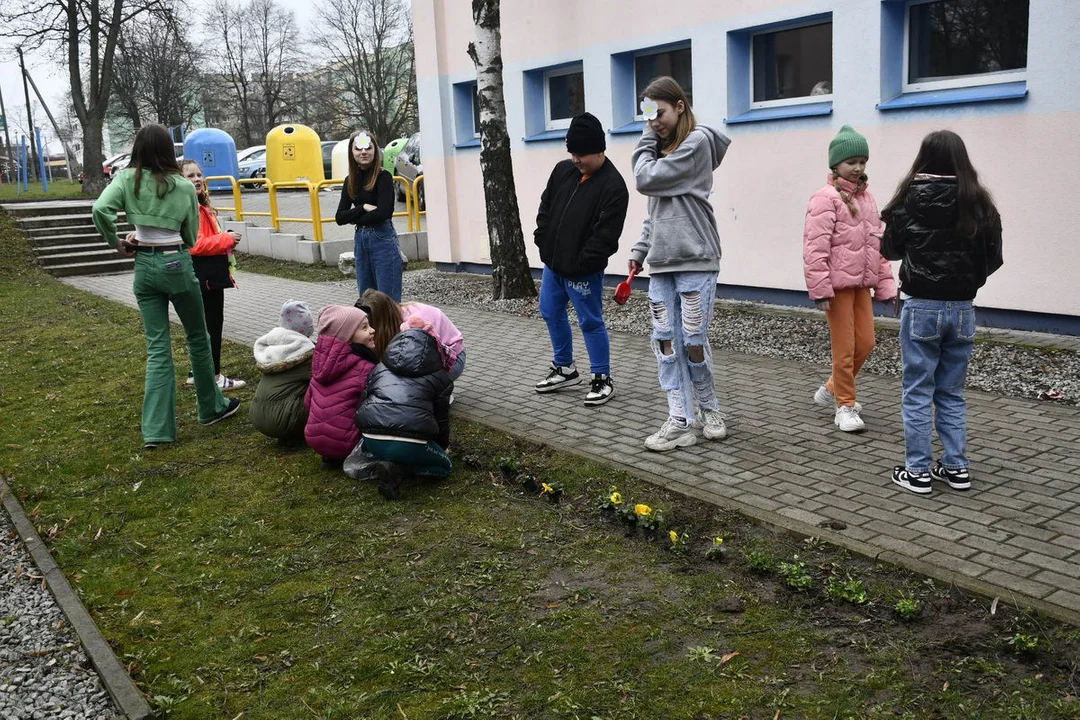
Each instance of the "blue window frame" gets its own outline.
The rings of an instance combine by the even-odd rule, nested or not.
[[[729,124],[826,115],[832,112],[833,55],[832,48],[832,14],[825,13],[728,32],[728,116],[724,121]]]
[[[477,82],[474,80],[456,83],[452,87],[452,96],[455,124],[455,148],[480,146],[480,129],[479,110],[477,98]]]
[[[670,75],[682,86],[692,104],[693,86],[692,48],[689,39],[677,42],[619,53],[612,55],[612,91],[614,128],[612,134],[641,132],[644,122],[640,114],[638,100],[648,83],[657,76]]]
[[[1028,34],[1029,0],[883,0],[881,31],[881,110],[903,109],[924,106],[1021,99],[1027,95],[1026,75]]]
[[[523,87],[525,107],[526,141],[564,139],[572,117],[585,111],[585,89],[583,63],[578,61],[525,71]]]

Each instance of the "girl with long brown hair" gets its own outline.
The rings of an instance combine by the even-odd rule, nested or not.
[[[640,270],[644,261],[649,263],[649,297],[652,313],[652,345],[657,359],[660,384],[667,394],[668,416],[659,430],[644,441],[646,449],[661,451],[696,444],[695,426],[700,426],[703,438],[713,440],[726,437],[726,428],[716,395],[708,330],[712,315],[721,251],[713,207],[708,200],[713,188],[713,176],[731,141],[713,128],[697,123],[685,92],[675,79],[665,76],[651,81],[641,97],[641,111],[648,124],[632,157],[637,190],[649,199],[641,237],[631,250],[630,270]]]
[[[375,332],[375,354],[381,359],[386,348],[399,331],[400,325],[411,317],[419,317],[432,326],[444,348],[444,353],[447,359],[447,368],[453,381],[459,378],[465,368],[466,352],[462,334],[442,310],[436,307],[417,302],[398,303],[385,293],[374,289],[369,289],[361,295],[355,306],[365,311]]]
[[[354,239],[354,252],[358,295],[370,288],[378,289],[400,302],[401,297],[402,263],[399,241],[392,220],[394,209],[393,177],[382,168],[382,151],[373,135],[367,131],[359,131],[350,137],[348,148],[348,177],[343,185],[341,197],[335,217],[337,225],[355,224],[356,228]]]

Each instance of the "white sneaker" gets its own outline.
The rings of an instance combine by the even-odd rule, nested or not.
[[[665,451],[680,447],[690,446],[696,444],[696,436],[691,424],[680,425],[674,418],[669,417],[658,431],[646,439],[644,444],[647,449],[655,451]]]
[[[828,391],[827,386],[823,384],[815,393],[813,397],[814,402],[818,405],[835,409],[836,407],[836,401],[835,396],[832,392]],[[856,401],[854,405],[857,412],[861,412],[862,407],[860,403]]]
[[[535,384],[535,390],[539,393],[555,392],[564,388],[580,384],[582,380],[574,362],[568,366],[562,367],[552,364],[546,377]]]
[[[193,373],[189,370],[185,384],[190,386],[194,384],[194,380]]]
[[[216,381],[219,387],[223,391],[228,391],[242,388],[246,386],[246,382],[239,379],[228,378],[222,374],[222,375],[217,376]]]
[[[862,420],[857,409],[853,407],[841,406],[836,409],[834,421],[841,431],[848,432],[860,432],[865,430],[865,424]]]
[[[719,410],[704,409],[698,411],[697,419],[702,428],[702,434],[705,439],[712,440],[723,439],[727,434],[724,419],[724,414]]]

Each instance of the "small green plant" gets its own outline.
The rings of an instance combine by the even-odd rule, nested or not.
[[[1039,637],[1018,632],[1007,638],[1006,642],[1014,653],[1021,655],[1026,655],[1035,653],[1039,648],[1041,643]]]
[[[753,571],[763,573],[771,572],[775,566],[775,561],[773,557],[764,551],[756,549],[751,549],[744,552],[748,567]]]
[[[711,546],[706,550],[705,555],[706,559],[718,562],[723,562],[727,553],[727,547],[723,544],[724,542],[722,537],[714,537]]]
[[[692,661],[702,661],[708,663],[714,662],[719,659],[712,648],[705,646],[695,646],[688,648],[688,658]]]
[[[920,614],[921,608],[921,601],[916,598],[911,594],[903,594],[894,606],[894,613],[904,621],[909,621],[913,620]]]
[[[634,506],[634,512],[637,517],[637,521],[643,529],[649,532],[657,532],[663,523],[663,517],[662,510],[658,508],[653,508],[644,504],[638,504]]]
[[[599,498],[597,506],[601,512],[616,512],[623,506],[624,502],[621,494],[618,490],[617,486],[613,485],[609,487],[607,494]]]
[[[687,533],[679,533],[675,530],[669,530],[669,539],[671,543],[671,551],[677,554],[685,554],[688,548],[689,540],[690,539]]]
[[[561,483],[555,482],[550,483],[540,482],[539,496],[546,499],[556,505],[561,499],[564,493],[564,489]]]
[[[791,588],[797,591],[801,591],[809,589],[813,584],[813,579],[806,571],[806,567],[805,563],[799,560],[798,555],[794,555],[791,562],[781,562],[778,566],[778,572],[784,579],[786,584]]]
[[[829,580],[825,589],[826,596],[832,599],[841,600],[858,605],[865,604],[868,600],[867,592],[862,581],[848,576],[842,579],[833,575]]]

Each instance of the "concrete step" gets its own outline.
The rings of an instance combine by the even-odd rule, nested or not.
[[[95,235],[101,237],[96,228],[92,225],[73,225],[65,227],[51,227],[24,229],[21,230],[35,243],[41,238],[64,235]],[[118,223],[117,228],[118,233],[122,234],[134,230],[134,227],[127,223]]]
[[[37,256],[38,262],[44,269],[49,270],[57,266],[79,263],[89,263],[116,258],[126,259],[116,251],[103,245],[101,248],[71,252],[41,255]]]
[[[52,266],[48,267],[46,271],[55,276],[60,277],[82,275],[113,274],[133,271],[135,261],[113,253],[113,259]]]
[[[27,217],[43,217],[57,215],[65,215],[84,212],[88,214],[93,204],[93,198],[85,200],[55,201],[42,201],[19,203],[6,203],[0,206],[6,212],[16,220]]]
[[[70,227],[84,225],[93,225],[92,216],[88,213],[79,213],[77,214],[70,214],[43,216],[28,216],[16,219],[20,229],[27,230],[43,228]],[[118,219],[126,222],[126,218],[122,213]]]
[[[87,241],[81,242],[69,242],[65,244],[42,245],[34,247],[34,254],[38,257],[43,257],[69,253],[76,254],[91,251],[96,251],[105,249],[115,252],[99,237],[94,237]]]
[[[60,234],[31,238],[31,245],[36,249],[51,247],[58,245],[81,244],[105,244],[104,238],[96,233],[74,233],[68,234]]]

